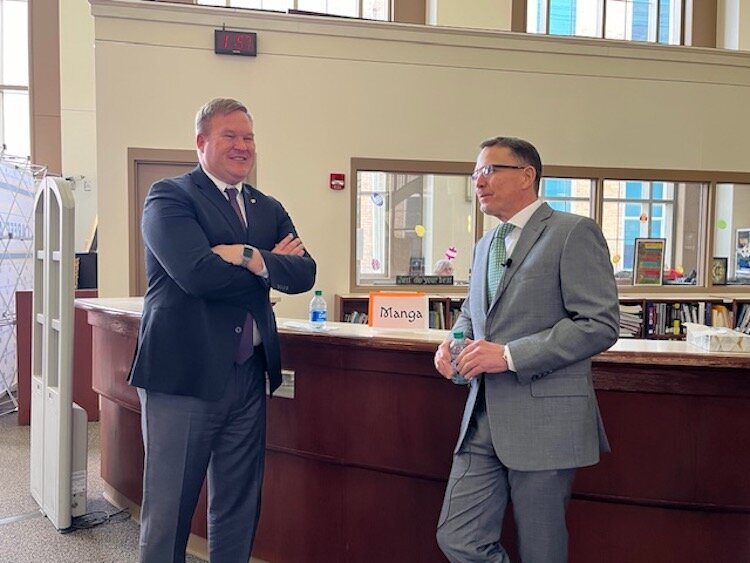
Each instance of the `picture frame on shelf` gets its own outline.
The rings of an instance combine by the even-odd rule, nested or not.
[[[660,238],[635,238],[635,245],[633,271],[633,286],[659,286],[663,285],[664,256],[665,252],[666,239]]]
[[[734,262],[735,276],[737,278],[750,278],[750,227],[738,228],[736,231],[735,258]]]
[[[727,276],[728,258],[724,257],[712,257],[711,277],[712,285],[727,285]]]

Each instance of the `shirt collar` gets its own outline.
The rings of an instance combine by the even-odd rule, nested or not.
[[[220,191],[226,196],[226,188],[231,187],[235,187],[238,191],[238,193],[242,193],[243,182],[241,182],[238,184],[228,184],[220,180],[214,176],[209,172],[207,170],[203,169],[204,172]]]
[[[518,230],[522,230],[536,210],[543,204],[543,200],[538,199],[533,202],[517,213],[506,222],[513,224]]]

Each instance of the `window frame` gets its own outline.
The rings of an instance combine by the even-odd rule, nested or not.
[[[465,176],[469,177],[474,169],[475,162],[452,162],[388,159],[365,158],[353,157],[351,161],[351,200],[350,255],[350,292],[355,293],[392,290],[405,291],[438,291],[442,294],[465,294],[468,286],[462,285],[394,285],[388,284],[366,285],[358,283],[357,260],[357,225],[359,193],[357,187],[358,172],[382,172],[390,174],[445,175]],[[472,233],[473,244],[482,236],[484,214],[480,211],[478,202],[472,193],[474,218]],[[392,224],[389,229],[394,229]]]
[[[621,296],[651,294],[687,296],[691,294],[704,295],[715,287],[711,282],[711,267],[714,244],[716,193],[718,183],[750,184],[750,173],[710,171],[584,167],[545,165],[543,169],[543,177],[578,179],[590,179],[593,183],[594,195],[593,218],[601,227],[603,222],[604,196],[604,180],[625,180],[698,184],[706,184],[700,196],[702,213],[699,218],[699,229],[702,246],[699,251],[697,268],[698,274],[695,285],[666,285],[658,287],[649,287],[626,285],[617,286]],[[729,285],[720,287],[721,294],[747,293],[749,285]]]
[[[698,274],[695,285],[677,285],[649,286],[618,285],[618,291],[621,298],[655,295],[665,297],[688,298],[692,295],[701,296],[712,290],[730,295],[747,293],[749,285],[723,285],[718,288],[711,281],[711,266],[713,257],[717,185],[722,184],[750,185],[750,173],[715,171],[674,170],[636,168],[607,168],[555,165],[543,165],[543,177],[577,180],[586,179],[592,182],[591,218],[599,225],[603,225],[604,191],[604,180],[625,180],[675,183],[675,190],[679,184],[704,184],[699,195],[701,212],[698,218],[698,230],[701,243],[697,259]],[[475,162],[452,162],[380,159],[352,157],[351,162],[351,179],[356,184],[357,171],[373,171],[427,174],[472,174]],[[351,205],[350,250],[350,292],[361,293],[371,291],[373,286],[358,285],[356,268],[357,190],[355,184],[352,188]],[[466,286],[377,286],[378,291],[391,289],[425,291],[435,290],[441,293],[451,293],[465,294]],[[474,197],[474,223],[473,234],[475,243],[484,235],[485,221],[489,221],[479,208],[478,201]],[[673,223],[672,236],[675,228]]]
[[[289,0],[291,6],[284,12],[268,8],[250,8],[234,5],[233,0],[220,0],[222,3],[211,4],[201,3],[200,0],[193,0],[196,5],[207,6],[215,6],[249,10],[263,10],[281,13],[312,15],[322,15],[332,17],[339,17],[359,19],[363,19],[369,21],[384,21],[389,22],[393,21],[393,16],[394,10],[392,1],[385,2],[386,6],[386,18],[382,20],[367,18],[362,16],[364,9],[364,0],[356,0],[357,8],[357,16],[352,16],[342,15],[330,12],[322,11],[324,12],[313,11],[299,7],[299,0]]]
[[[689,0],[679,0],[680,12],[679,32],[680,37],[677,43],[660,42],[661,27],[659,20],[662,10],[660,0],[655,0],[655,39],[640,40],[630,39],[621,39],[606,37],[607,21],[607,8],[610,0],[598,0],[600,15],[598,24],[597,35],[557,34],[550,34],[551,3],[555,0],[544,0],[543,8],[545,12],[542,16],[544,29],[539,31],[528,31],[528,21],[530,6],[534,0],[524,0],[524,24],[523,31],[530,34],[560,37],[586,37],[596,39],[604,39],[616,41],[622,41],[666,45],[676,45],[683,46],[690,45],[690,38],[686,28],[686,22],[688,18]]]
[[[27,126],[26,131],[28,139],[28,146],[25,154],[14,154],[18,151],[10,150],[9,152],[20,157],[28,157],[31,153],[31,103],[29,82],[31,78],[29,59],[26,60],[27,67],[26,84],[5,83],[5,70],[3,66],[4,52],[4,40],[3,33],[4,21],[6,16],[5,5],[10,2],[14,2],[22,4],[26,6],[26,19],[24,23],[27,29],[26,36],[26,40],[29,40],[30,15],[29,10],[29,0],[0,0],[0,148],[9,145],[6,133],[5,102],[6,95],[13,93],[20,93],[26,95],[27,105],[28,110],[26,116]],[[28,57],[30,58],[31,54],[29,50]]]

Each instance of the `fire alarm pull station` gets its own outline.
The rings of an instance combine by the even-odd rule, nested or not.
[[[343,190],[345,187],[345,173],[330,173],[330,188],[333,190]]]

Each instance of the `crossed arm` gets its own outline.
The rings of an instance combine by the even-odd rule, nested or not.
[[[272,253],[283,256],[305,256],[305,249],[301,239],[295,237],[293,233],[290,233],[277,243],[271,251]],[[244,245],[238,244],[227,245],[225,244],[219,244],[210,249],[225,261],[236,266],[240,266],[242,262],[243,252]],[[250,261],[248,262],[247,267],[253,274],[260,275],[266,270],[265,261],[262,254],[256,249]]]

